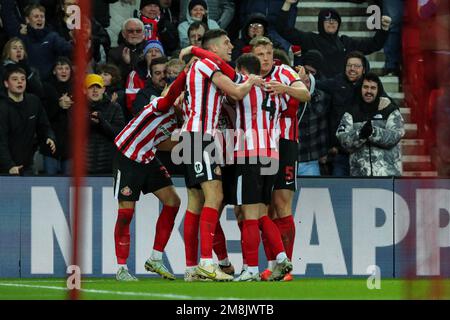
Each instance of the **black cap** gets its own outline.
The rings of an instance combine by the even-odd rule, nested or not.
[[[159,0],[141,0],[140,6],[140,10],[147,5],[153,4],[158,5],[161,9],[160,2]]]

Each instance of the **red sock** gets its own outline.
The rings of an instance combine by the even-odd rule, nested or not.
[[[199,227],[200,215],[195,214],[187,210],[185,215],[184,224],[184,242],[185,246],[186,266],[191,267],[197,265],[198,261],[198,231]]]
[[[243,245],[243,221],[239,221],[241,222],[238,222],[238,226],[240,230],[241,234],[241,249],[243,261],[243,264],[247,264],[246,259],[244,252]]]
[[[246,258],[247,264],[251,267],[258,266],[258,252],[260,240],[260,234],[258,228],[258,220],[243,220],[243,230],[242,237],[243,251]]]
[[[286,253],[289,259],[292,260],[292,256],[295,237],[295,223],[292,215],[285,217],[274,220],[274,222],[277,226],[280,231],[281,236]]]
[[[129,226],[133,217],[134,209],[119,209],[114,233],[116,255],[118,264],[126,264],[129,255],[130,241],[130,233]]]
[[[153,249],[158,251],[163,252],[166,245],[170,237],[173,228],[176,215],[178,211],[179,207],[173,207],[164,205],[162,210],[157,221],[155,235],[154,244]]]
[[[263,216],[263,217],[259,219],[259,226],[261,230],[263,235],[266,239],[266,242],[270,249],[271,250],[273,259],[267,259],[270,260],[275,260],[277,255],[282,252],[284,252],[283,244],[280,233],[274,222],[267,216]]]
[[[219,220],[217,223],[214,235],[213,242],[213,249],[217,256],[218,260],[223,260],[228,257],[226,243],[226,239],[222,228]]]
[[[268,239],[265,233],[263,231],[261,234],[261,235],[263,246],[267,260],[270,261],[276,260],[276,256],[272,251],[272,249]],[[262,232],[261,218],[260,220],[259,218],[259,228]]]
[[[200,217],[200,240],[201,242],[200,246],[201,254],[201,258],[206,259],[212,259],[213,240],[219,215],[217,210],[212,208],[207,207],[203,207]]]

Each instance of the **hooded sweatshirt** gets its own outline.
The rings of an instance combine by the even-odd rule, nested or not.
[[[241,37],[235,41],[233,50],[232,55],[232,60],[234,61],[241,55],[246,52],[243,51],[249,44],[252,39],[248,34],[248,30],[251,23],[261,23],[264,27],[264,36],[268,37],[268,27],[269,23],[266,17],[261,13],[253,13],[248,19],[241,30]]]
[[[366,55],[373,53],[383,48],[385,42],[388,36],[388,32],[381,29],[376,31],[375,35],[371,38],[363,39],[357,39],[349,37],[345,35],[339,36],[339,30],[341,23],[341,18],[338,12],[333,9],[323,9],[319,12],[318,19],[318,33],[302,31],[294,28],[290,28],[287,24],[288,16],[289,12],[280,10],[279,18],[276,21],[276,28],[279,34],[292,44],[301,46],[303,54],[312,49],[315,49],[321,52],[327,62],[323,70],[323,76],[327,78],[331,78],[344,71],[345,59],[346,54],[353,51],[359,51]],[[330,17],[338,20],[338,28],[336,34],[327,34],[324,29],[323,23],[326,17]]]
[[[183,48],[188,46],[189,44],[188,31],[190,25],[196,20],[192,18],[192,17],[189,11],[189,8],[187,6],[186,13],[187,20],[183,22],[178,25],[178,32],[180,40],[180,47]],[[202,21],[206,23],[207,24],[209,29],[220,29],[220,27],[217,22],[211,19],[209,19],[207,14],[206,14]]]

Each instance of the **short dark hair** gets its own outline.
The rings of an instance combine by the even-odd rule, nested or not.
[[[291,64],[290,59],[288,55],[285,50],[278,48],[274,48],[273,53],[273,58],[281,61],[281,63],[290,66]]]
[[[112,78],[111,81],[111,85],[115,86],[121,82],[121,74],[120,70],[115,64],[109,63],[105,63],[97,65],[96,72],[97,74],[106,73],[110,74]]]
[[[365,61],[366,61],[365,57],[363,53],[359,51],[353,51],[347,54],[345,59],[345,63],[347,63],[349,59],[353,58],[357,58],[360,59],[365,70],[366,68]]]
[[[205,49],[207,49],[207,47],[210,41],[214,39],[216,39],[222,36],[226,36],[228,35],[226,31],[222,29],[213,29],[205,32],[205,33],[202,40],[202,47]]]
[[[188,38],[191,32],[191,31],[199,29],[202,25],[204,27],[205,31],[205,32],[209,30],[209,28],[207,24],[201,21],[194,21],[189,27],[187,32]]]
[[[62,56],[58,56],[60,57],[57,57],[53,65],[53,68],[57,66],[58,65],[69,65],[72,69],[72,62],[68,57]]]
[[[258,75],[260,74],[261,66],[259,59],[253,54],[251,53],[247,53],[242,55],[236,60],[236,66],[239,70],[244,69],[248,71],[248,72],[252,74]]]
[[[20,73],[24,75],[26,79],[27,75],[27,74],[25,70],[21,67],[16,64],[9,64],[4,67],[4,71],[3,76],[4,81],[7,81],[12,74],[15,73]]]
[[[364,75],[363,75],[362,79],[363,81],[365,80],[370,81],[378,83],[377,84],[381,82],[380,78],[375,73],[371,72],[368,73]]]
[[[166,64],[168,62],[168,58],[164,56],[161,57],[159,57],[154,59],[153,58],[149,66],[150,73],[152,73],[152,70],[153,66],[161,64]]]
[[[46,12],[45,7],[39,4],[29,4],[31,5],[27,5],[24,9],[24,13],[25,17],[29,17],[32,11],[36,9],[37,9],[44,13]]]

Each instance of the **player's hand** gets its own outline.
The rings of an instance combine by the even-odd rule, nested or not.
[[[248,80],[250,84],[255,85],[261,87],[263,87],[265,82],[261,77],[253,74],[251,74],[250,76],[249,74]]]
[[[184,69],[184,71],[187,73],[188,72],[190,67],[195,61],[199,60],[199,58],[195,56],[194,55],[186,65]]]
[[[191,54],[192,50],[192,47],[194,46],[189,46],[184,48],[180,51],[179,58],[181,60],[183,60],[183,57],[187,55]]]
[[[123,51],[122,52],[122,58],[125,64],[129,64],[131,63],[131,59],[130,50],[128,47],[124,47]]]
[[[275,95],[279,95],[284,94],[287,92],[287,86],[282,83],[279,82],[274,80],[269,81],[271,82],[266,83],[266,90],[270,93]]]
[[[47,146],[48,144],[53,155],[56,151],[56,146],[53,140],[49,138],[47,138],[46,142]]]
[[[14,166],[9,169],[9,174],[12,175],[20,175],[20,171],[23,167],[23,165],[19,165],[21,166]]]
[[[391,17],[387,16],[382,16],[381,21],[381,25],[383,30],[388,31],[390,27],[392,21]]]
[[[176,100],[175,99],[174,106],[177,108],[181,108],[182,104],[184,100],[184,95],[185,97],[184,90]]]
[[[307,81],[308,77],[308,75],[304,66],[298,65],[300,66],[296,66],[295,69],[297,72],[299,76],[301,81],[303,82]]]

